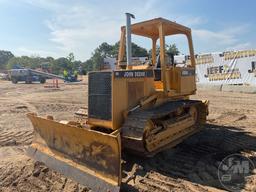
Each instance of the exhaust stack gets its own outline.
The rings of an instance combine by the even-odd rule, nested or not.
[[[129,13],[125,13],[126,15],[126,50],[127,64],[127,68],[131,65],[132,61],[132,53],[131,38],[131,18],[135,18],[135,16],[134,15]]]

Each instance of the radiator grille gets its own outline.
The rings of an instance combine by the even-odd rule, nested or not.
[[[111,120],[112,118],[112,100],[111,91],[112,93],[111,86],[111,77],[112,73],[110,72],[92,72],[90,73],[89,74],[89,88],[88,109],[88,114],[89,118],[93,118],[105,120]]]

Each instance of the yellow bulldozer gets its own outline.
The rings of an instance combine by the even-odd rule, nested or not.
[[[34,113],[29,113],[28,117],[34,126],[34,138],[27,154],[36,160],[44,163],[52,169],[90,188],[94,191],[119,191],[122,179],[121,155],[124,150],[143,156],[150,157],[161,151],[174,146],[201,129],[206,120],[208,113],[208,101],[190,100],[189,96],[196,93],[195,69],[195,60],[191,34],[191,29],[174,22],[161,18],[149,20],[131,25],[131,14],[127,14],[127,24],[121,28],[121,35],[117,69],[110,71],[104,71],[90,72],[88,76],[88,117],[84,122],[66,121],[56,122],[52,116],[41,117]],[[165,36],[183,34],[188,40],[190,58],[190,64],[180,67],[176,65],[173,60],[167,58],[165,51]],[[131,56],[131,34],[147,37],[152,40],[152,63],[133,66]],[[156,51],[158,38],[160,42],[160,56],[157,60]]]

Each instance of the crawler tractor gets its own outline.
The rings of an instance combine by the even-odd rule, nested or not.
[[[189,96],[196,93],[195,69],[195,59],[190,28],[162,18],[158,18],[130,25],[132,14],[127,14],[127,25],[121,28],[121,35],[117,69],[112,71],[104,71],[90,72],[88,76],[88,117],[84,122],[66,121],[56,122],[52,116],[41,117],[34,113],[29,113],[28,116],[34,126],[34,139],[27,153],[36,160],[44,163],[49,167],[74,180],[90,188],[94,191],[119,191],[122,179],[121,172],[121,155],[123,151],[129,151],[138,155],[150,157],[161,151],[176,145],[200,130],[205,122],[208,111],[208,101],[190,100]],[[187,38],[190,56],[190,64],[182,66],[175,65],[174,61],[168,58],[165,52],[165,36],[182,34]],[[131,34],[142,36],[152,40],[152,61],[148,64],[133,66],[131,56]],[[156,49],[157,39],[160,43],[160,56],[157,60]]]

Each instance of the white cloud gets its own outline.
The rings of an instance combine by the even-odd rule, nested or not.
[[[63,2],[62,1],[62,4],[60,0],[54,0],[56,1],[50,0],[18,0],[20,1],[31,5],[36,7],[41,8],[46,10],[55,11],[65,6]]]
[[[174,2],[168,5],[168,9],[164,4],[156,0],[138,1],[134,0],[130,1],[106,1],[102,0],[88,1],[64,1],[58,0],[54,1],[50,0],[19,0],[36,7],[47,10],[49,12],[49,16],[44,22],[50,32],[50,36],[49,41],[55,45],[56,52],[61,56],[66,55],[70,52],[73,52],[77,58],[84,60],[90,57],[93,50],[102,42],[114,43],[120,39],[120,26],[125,24],[125,19],[124,12],[130,12],[135,14],[136,19],[132,22],[136,22],[157,17],[164,17],[190,27],[193,29],[194,44],[196,52],[222,51],[230,47],[241,47],[246,45],[249,46],[246,42],[242,42],[240,39],[241,34],[245,34],[248,27],[247,25],[233,26],[225,26],[225,28],[221,30],[211,30],[203,26],[209,23],[206,18],[203,18],[199,16],[183,15],[175,13],[175,6],[178,6]],[[142,42],[146,48],[150,45]]]
[[[115,5],[107,4],[103,1],[102,5],[85,3],[78,5],[79,4],[74,4],[67,9],[62,11],[58,9],[55,10],[55,17],[46,21],[46,24],[51,31],[51,41],[57,43],[59,48],[66,54],[69,52],[73,52],[81,58],[89,58],[93,50],[101,43],[105,41],[109,43],[114,43],[120,39],[120,26],[125,24],[125,18],[124,13],[128,10],[132,13],[134,13],[136,18],[133,22],[136,22],[161,16],[168,18],[167,14],[161,10],[161,7],[157,6],[158,2],[156,0],[126,2],[122,4],[115,3]],[[182,16],[176,18],[183,24],[193,26],[203,24],[207,20],[200,17]],[[142,46],[148,47],[151,43],[145,45],[138,43]],[[140,42],[145,43],[145,41],[137,41]],[[136,6],[132,5],[136,4]]]
[[[25,0],[30,4],[44,8],[52,11],[53,16],[49,19],[45,21],[46,26],[49,28],[51,36],[50,41],[54,42],[61,53],[66,55],[70,52],[74,52],[78,57],[78,59],[85,59],[90,57],[92,51],[101,43],[105,41],[109,43],[114,43],[120,39],[120,26],[124,25],[125,19],[124,13],[126,12],[125,7],[131,8],[133,4],[137,4],[136,8],[132,8],[130,12],[135,13],[136,17],[142,20],[147,16],[152,15],[157,15],[153,8],[153,7],[156,2],[155,0],[143,1],[139,2],[135,1],[132,3],[120,4],[117,2],[113,5],[109,2],[100,1],[101,6],[96,3],[90,3],[86,2],[69,4],[65,6],[62,4],[59,6],[51,1],[44,1],[40,0],[39,2],[30,0]]]
[[[244,42],[246,43],[242,43],[236,44],[230,47],[227,47],[226,50],[234,50],[232,51],[239,50],[243,50],[255,48],[256,47],[252,47],[254,46],[249,42]]]
[[[227,27],[224,29],[219,31],[215,31],[201,28],[196,28],[192,30],[196,49],[196,51],[203,52],[218,51],[222,51],[230,49],[232,47],[241,47],[239,48],[245,47],[243,48],[248,47],[248,44],[249,43],[245,43],[241,42],[241,36],[246,33],[248,32],[249,26],[247,25],[238,25],[240,26]],[[247,46],[240,46],[246,44]]]
[[[179,23],[180,23],[186,26],[193,27],[207,23],[207,19],[205,18],[204,18],[197,16],[191,16],[183,15],[181,16],[176,16],[178,17],[174,20],[177,21]]]
[[[24,47],[19,47],[15,50],[15,54],[16,53],[20,56],[26,55],[33,56],[39,56],[44,57],[51,56],[56,58],[57,57],[59,56],[56,53],[49,51],[37,49]]]
[[[220,31],[213,31],[205,29],[194,29],[193,32],[194,36],[200,40],[204,41],[211,46],[210,43],[213,43],[217,45],[229,45],[236,42],[238,40],[234,37],[235,36],[228,33]]]

